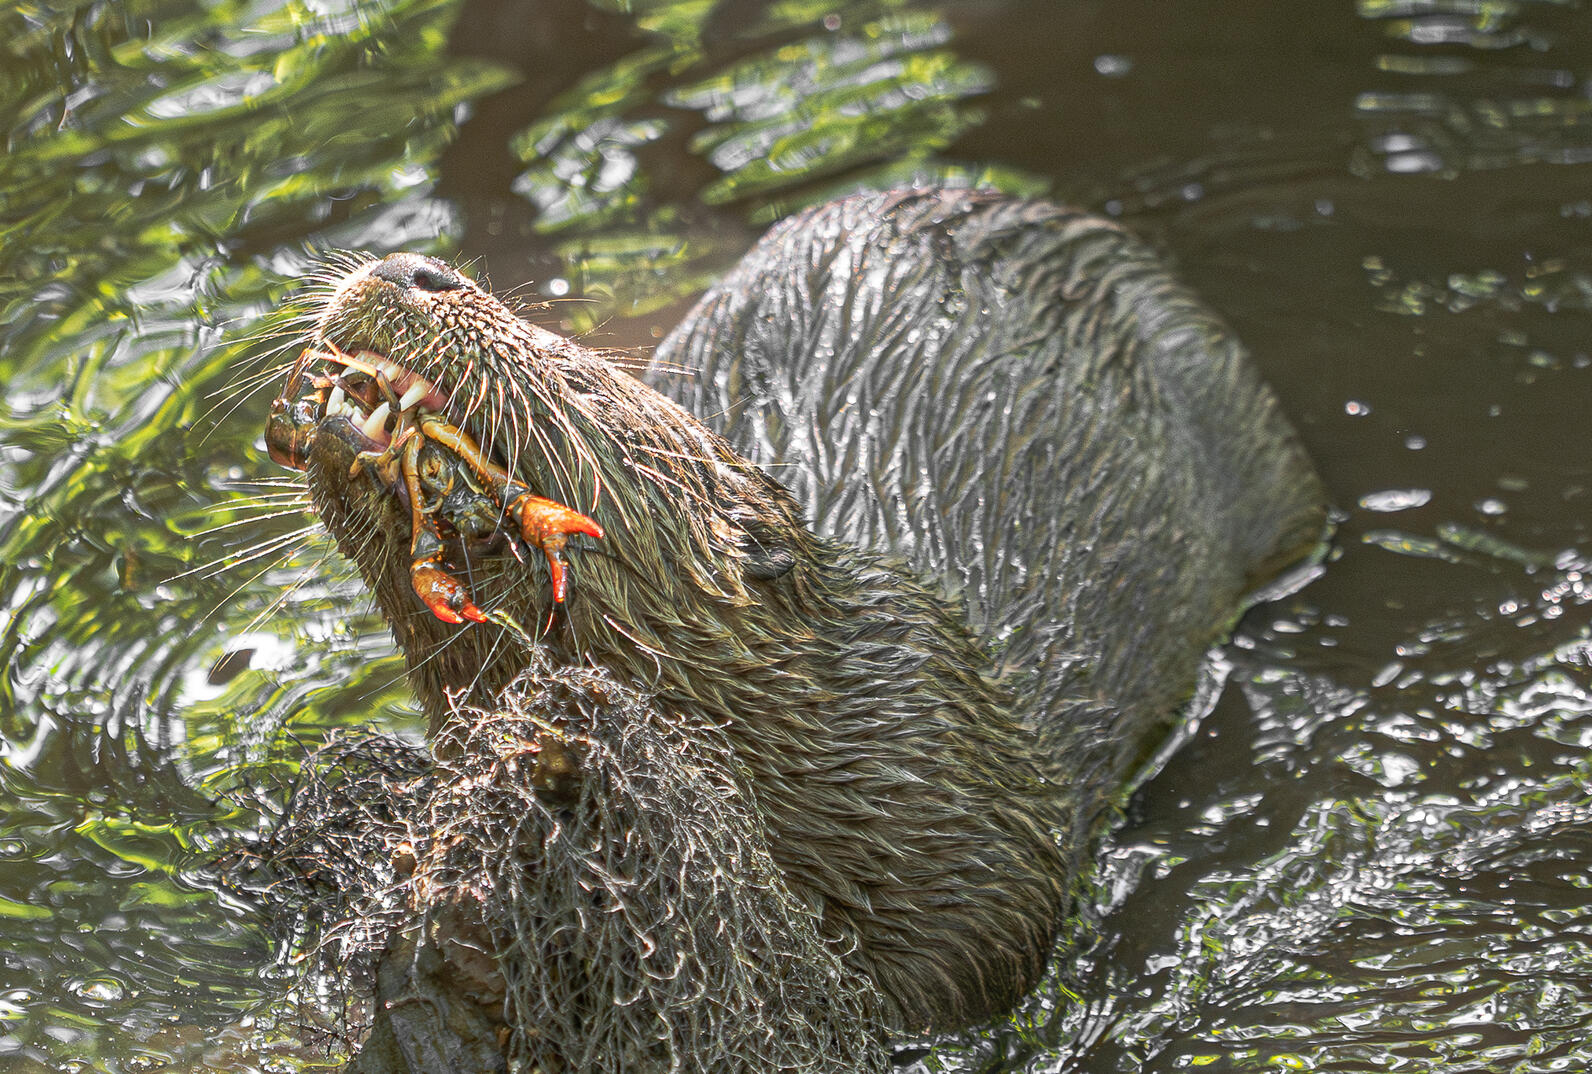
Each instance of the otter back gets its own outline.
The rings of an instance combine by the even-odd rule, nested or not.
[[[1152,250],[1111,222],[1052,205],[966,190],[867,194],[802,213],[778,225],[695,309],[657,351],[650,378],[794,491],[819,533],[897,554],[964,602],[972,628],[997,648],[1002,674],[1017,682],[1056,779],[1085,792],[1075,804],[1077,824],[1089,828],[1193,690],[1200,656],[1231,627],[1248,594],[1320,547],[1326,522],[1322,489],[1287,420],[1225,324],[1165,270]]]

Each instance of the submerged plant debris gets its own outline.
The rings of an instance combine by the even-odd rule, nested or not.
[[[234,865],[234,883],[269,906],[290,951],[307,952],[319,985],[353,1016],[344,1046],[363,1036],[370,997],[404,989],[427,1002],[391,1011],[394,1021],[449,1010],[449,1026],[474,1025],[478,1039],[448,1044],[464,1049],[504,1043],[511,1069],[734,1071],[885,1070],[873,985],[848,971],[818,930],[816,915],[791,894],[769,856],[765,820],[719,728],[682,726],[603,670],[553,666],[539,655],[490,710],[459,708],[431,751],[379,735],[340,737],[313,755],[278,827]],[[385,1048],[379,1003],[371,1050]]]

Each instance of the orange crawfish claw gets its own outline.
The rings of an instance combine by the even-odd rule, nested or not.
[[[410,572],[412,588],[432,614],[442,621],[457,625],[467,619],[474,622],[484,622],[487,616],[473,601],[466,586],[440,565],[445,556],[442,539],[434,524],[419,510],[414,511],[414,531],[411,547],[412,560]],[[412,495],[418,496],[418,486]]]
[[[547,561],[555,602],[563,603],[567,592],[567,581],[563,553],[569,535],[578,533],[601,539],[604,534],[602,528],[592,519],[562,504],[524,492],[507,505],[507,513],[517,521],[524,540],[543,551]]]
[[[453,482],[443,483],[425,467],[423,453],[432,444],[453,454],[492,491],[483,493],[518,525],[522,541],[541,550],[546,555],[555,603],[565,602],[568,584],[563,552],[569,536],[577,533],[601,539],[604,531],[594,520],[568,507],[525,491],[504,469],[491,461],[465,431],[436,418],[420,417],[415,424],[405,424],[376,462],[398,473],[377,472],[392,485],[400,477],[410,502],[412,530],[411,584],[418,597],[438,619],[455,625],[467,620],[482,622],[488,617],[473,601],[466,587],[441,565],[447,559],[441,532],[429,515],[440,509],[454,528],[459,528],[460,518],[449,514],[446,505]],[[428,493],[435,493],[440,502],[429,508],[425,506]]]
[[[451,624],[459,624],[467,619],[474,622],[486,622],[487,615],[474,604],[465,586],[431,559],[416,559],[411,566],[411,582],[415,592],[426,606],[438,619]]]

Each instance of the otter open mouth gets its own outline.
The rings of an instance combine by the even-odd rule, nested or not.
[[[604,530],[588,516],[535,494],[483,451],[467,431],[447,419],[448,395],[431,381],[364,347],[346,351],[329,342],[305,348],[291,370],[283,394],[272,403],[264,438],[272,460],[305,471],[315,437],[333,434],[356,450],[349,478],[367,475],[406,504],[411,520],[411,583],[417,596],[437,618],[452,624],[489,619],[457,577],[468,549],[504,545],[523,561],[523,546],[537,547],[546,558],[555,604],[566,600],[567,582],[563,552],[570,534],[601,538]]]
[[[367,450],[379,451],[391,446],[396,424],[402,424],[405,414],[412,414],[411,422],[425,416],[441,416],[447,408],[447,396],[428,380],[366,348],[356,348],[350,353],[330,343],[306,348],[292,368],[282,395],[273,402],[264,437],[272,460],[298,470],[305,469],[309,441],[323,422],[343,418],[363,440]]]

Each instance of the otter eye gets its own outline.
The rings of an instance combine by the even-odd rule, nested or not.
[[[415,289],[428,292],[443,292],[462,289],[466,284],[465,279],[447,264],[437,259],[422,255],[409,253],[397,253],[386,257],[369,272],[371,276],[407,289]]]

